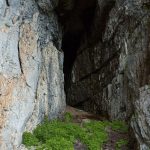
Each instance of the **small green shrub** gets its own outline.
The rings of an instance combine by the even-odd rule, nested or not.
[[[24,132],[23,135],[23,139],[22,143],[27,146],[37,146],[39,142],[39,141],[33,134],[28,132]]]
[[[72,122],[73,118],[72,114],[68,112],[66,112],[64,116],[65,123],[66,122]]]
[[[39,147],[37,147],[37,150],[73,150],[73,143],[70,141],[69,141],[62,137],[54,137],[54,138],[47,140],[46,143]]]
[[[105,130],[106,125],[102,122],[91,121],[90,123],[85,123],[82,128],[77,124],[76,124],[69,122],[64,122],[57,120],[56,120],[49,122],[45,121],[40,125],[38,125],[36,129],[33,132],[33,134],[29,133],[30,136],[28,136],[25,132],[23,137],[25,142],[22,143],[26,145],[27,146],[37,146],[37,148],[39,150],[46,149],[51,150],[73,150],[75,141],[78,140],[79,140],[88,147],[89,150],[96,150],[102,148],[103,143],[107,141],[108,137],[107,133]],[[38,139],[36,141],[36,145],[34,142],[32,144],[33,139],[31,138]],[[38,145],[38,141],[40,141],[41,145],[40,148]]]
[[[94,150],[101,149],[104,142],[106,142],[108,139],[108,135],[105,129],[108,124],[106,122],[98,121],[93,121],[86,123],[83,125],[83,130],[84,128],[85,133],[88,133],[88,137],[84,136],[86,137],[82,137],[85,138],[81,140],[84,141],[84,142],[88,147],[90,150]]]
[[[128,143],[128,141],[124,139],[120,139],[120,140],[116,142],[116,147],[115,145],[116,149],[117,150],[121,150],[122,146],[129,144]]]
[[[80,141],[87,146],[88,150],[97,150],[102,149],[103,144],[108,141],[108,134],[106,130],[106,127],[111,126],[113,130],[126,131],[126,126],[123,122],[113,121],[115,122],[101,121],[92,121],[85,123],[82,124],[82,128],[79,124],[71,123],[72,117],[68,112],[65,116],[65,121],[55,120],[49,122],[45,117],[45,119],[43,123],[37,126],[37,127],[33,132],[33,133],[34,134],[25,132],[23,136],[23,143],[27,146],[35,146],[37,150],[73,150],[74,148],[75,141],[78,140]]]
[[[115,131],[126,133],[128,131],[128,127],[126,123],[122,121],[113,121],[111,124],[112,129]]]

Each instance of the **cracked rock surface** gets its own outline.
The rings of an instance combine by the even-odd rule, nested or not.
[[[63,53],[60,49],[61,43],[61,29],[59,28],[56,16],[53,10],[56,5],[53,1],[47,1],[39,0],[35,2],[34,0],[15,0],[11,1],[7,0],[0,0],[0,149],[7,150],[17,149],[17,148],[21,142],[21,138],[23,131],[27,130],[31,131],[36,125],[42,121],[44,116],[47,115],[51,119],[57,117],[65,109],[65,96],[63,88],[64,87],[63,70]],[[43,4],[50,8],[47,10]],[[48,5],[45,3],[48,2]]]
[[[80,48],[78,49],[76,58],[72,68],[71,77],[71,83],[67,92],[67,100],[68,104],[75,106],[94,113],[103,115],[108,118],[113,120],[118,119],[125,120],[132,124],[132,128],[138,140],[139,148],[142,150],[148,150],[150,147],[150,118],[149,120],[150,113],[149,109],[150,105],[149,89],[150,81],[150,42],[150,2],[147,0],[98,0],[96,11],[92,28],[92,32],[90,36],[85,37],[86,40],[82,41]]]

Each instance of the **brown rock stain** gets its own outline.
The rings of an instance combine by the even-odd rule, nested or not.
[[[32,57],[34,53],[37,48],[37,43],[36,34],[31,24],[27,23],[26,23],[22,25],[21,28],[21,32],[19,44],[19,49],[20,55],[19,53],[20,57],[21,63],[23,65],[22,68],[24,73],[25,71],[25,70],[23,62],[25,62],[29,61],[30,57]]]
[[[12,102],[12,96],[15,83],[15,80],[5,78],[4,76],[0,75],[0,111],[1,109],[0,114],[0,131],[5,125],[5,124],[7,117],[7,111],[8,111],[10,106]],[[0,143],[2,141],[1,137],[0,139]]]
[[[14,93],[13,91],[17,85],[18,84],[19,84],[18,87],[21,87],[19,88],[24,89],[26,86],[26,82],[24,74],[23,76],[22,74],[18,80],[14,79],[10,79],[5,77],[1,75],[0,76],[0,133],[1,135],[1,129],[3,129],[7,120],[7,112],[9,111],[9,107],[10,108],[13,101],[13,93]],[[3,144],[3,140],[2,138],[0,134],[0,145],[2,142]],[[18,94],[18,99],[21,99],[21,96],[20,98]]]
[[[5,26],[0,29],[0,32],[7,33],[9,32],[9,26],[5,25],[3,25]]]

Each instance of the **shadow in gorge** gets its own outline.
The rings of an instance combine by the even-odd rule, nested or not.
[[[69,88],[71,79],[71,73],[74,62],[76,58],[78,49],[79,49],[81,44],[82,44],[88,35],[89,38],[91,30],[91,25],[92,25],[95,12],[96,4],[97,4],[97,0],[67,0],[69,1],[63,0],[59,0],[59,3],[57,9],[56,7],[57,16],[58,14],[58,19],[60,23],[63,28],[62,48],[62,49],[64,52],[64,67],[65,87],[65,91],[67,96],[67,89]]]
[[[63,38],[62,44],[62,48],[64,52],[64,69],[65,85],[65,90],[67,93],[67,89],[69,86],[71,78],[71,73],[74,61],[75,61],[77,53],[77,51],[80,46],[81,39],[81,35],[79,34],[74,35],[76,34],[67,33],[69,34],[65,34]]]

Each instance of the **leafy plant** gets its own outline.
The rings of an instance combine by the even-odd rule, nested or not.
[[[128,131],[128,127],[126,123],[122,121],[113,121],[111,124],[112,129],[115,131],[117,131],[125,133]]]
[[[55,120],[49,122],[45,117],[45,119],[43,123],[37,126],[37,127],[33,132],[33,133],[34,134],[25,132],[23,135],[23,143],[27,146],[35,146],[36,150],[64,150],[72,150],[74,149],[74,145],[77,140],[86,145],[88,149],[89,150],[97,150],[102,149],[104,143],[107,142],[108,138],[108,134],[106,130],[106,128],[111,126],[113,130],[126,131],[126,129],[127,129],[125,124],[121,122],[116,121],[112,122],[104,121],[92,121],[85,123],[82,124],[82,128],[79,124],[72,123],[72,116],[68,113],[66,114],[65,115],[65,121]],[[117,146],[118,148],[119,146],[119,141]]]
[[[39,141],[32,133],[28,132],[24,132],[23,136],[23,140],[22,143],[27,146],[37,146],[39,142]]]
[[[73,145],[71,141],[69,141],[62,137],[54,137],[54,138],[47,140],[45,144],[42,144],[42,146],[37,147],[37,150],[44,150],[42,149],[47,150],[61,150],[59,149],[66,150],[73,150]]]
[[[128,141],[124,139],[120,139],[120,140],[116,142],[116,147],[115,145],[116,149],[117,150],[121,150],[122,146],[129,144],[128,143]]]
[[[83,125],[83,130],[84,128],[85,133],[88,133],[86,138],[82,139],[86,145],[87,145],[90,150],[97,150],[102,148],[103,143],[107,141],[108,139],[108,135],[105,129],[108,124],[106,122],[96,121],[93,121],[86,123]]]
[[[64,116],[64,120],[67,122],[71,122],[73,119],[73,117],[71,113],[67,112],[66,112]]]

